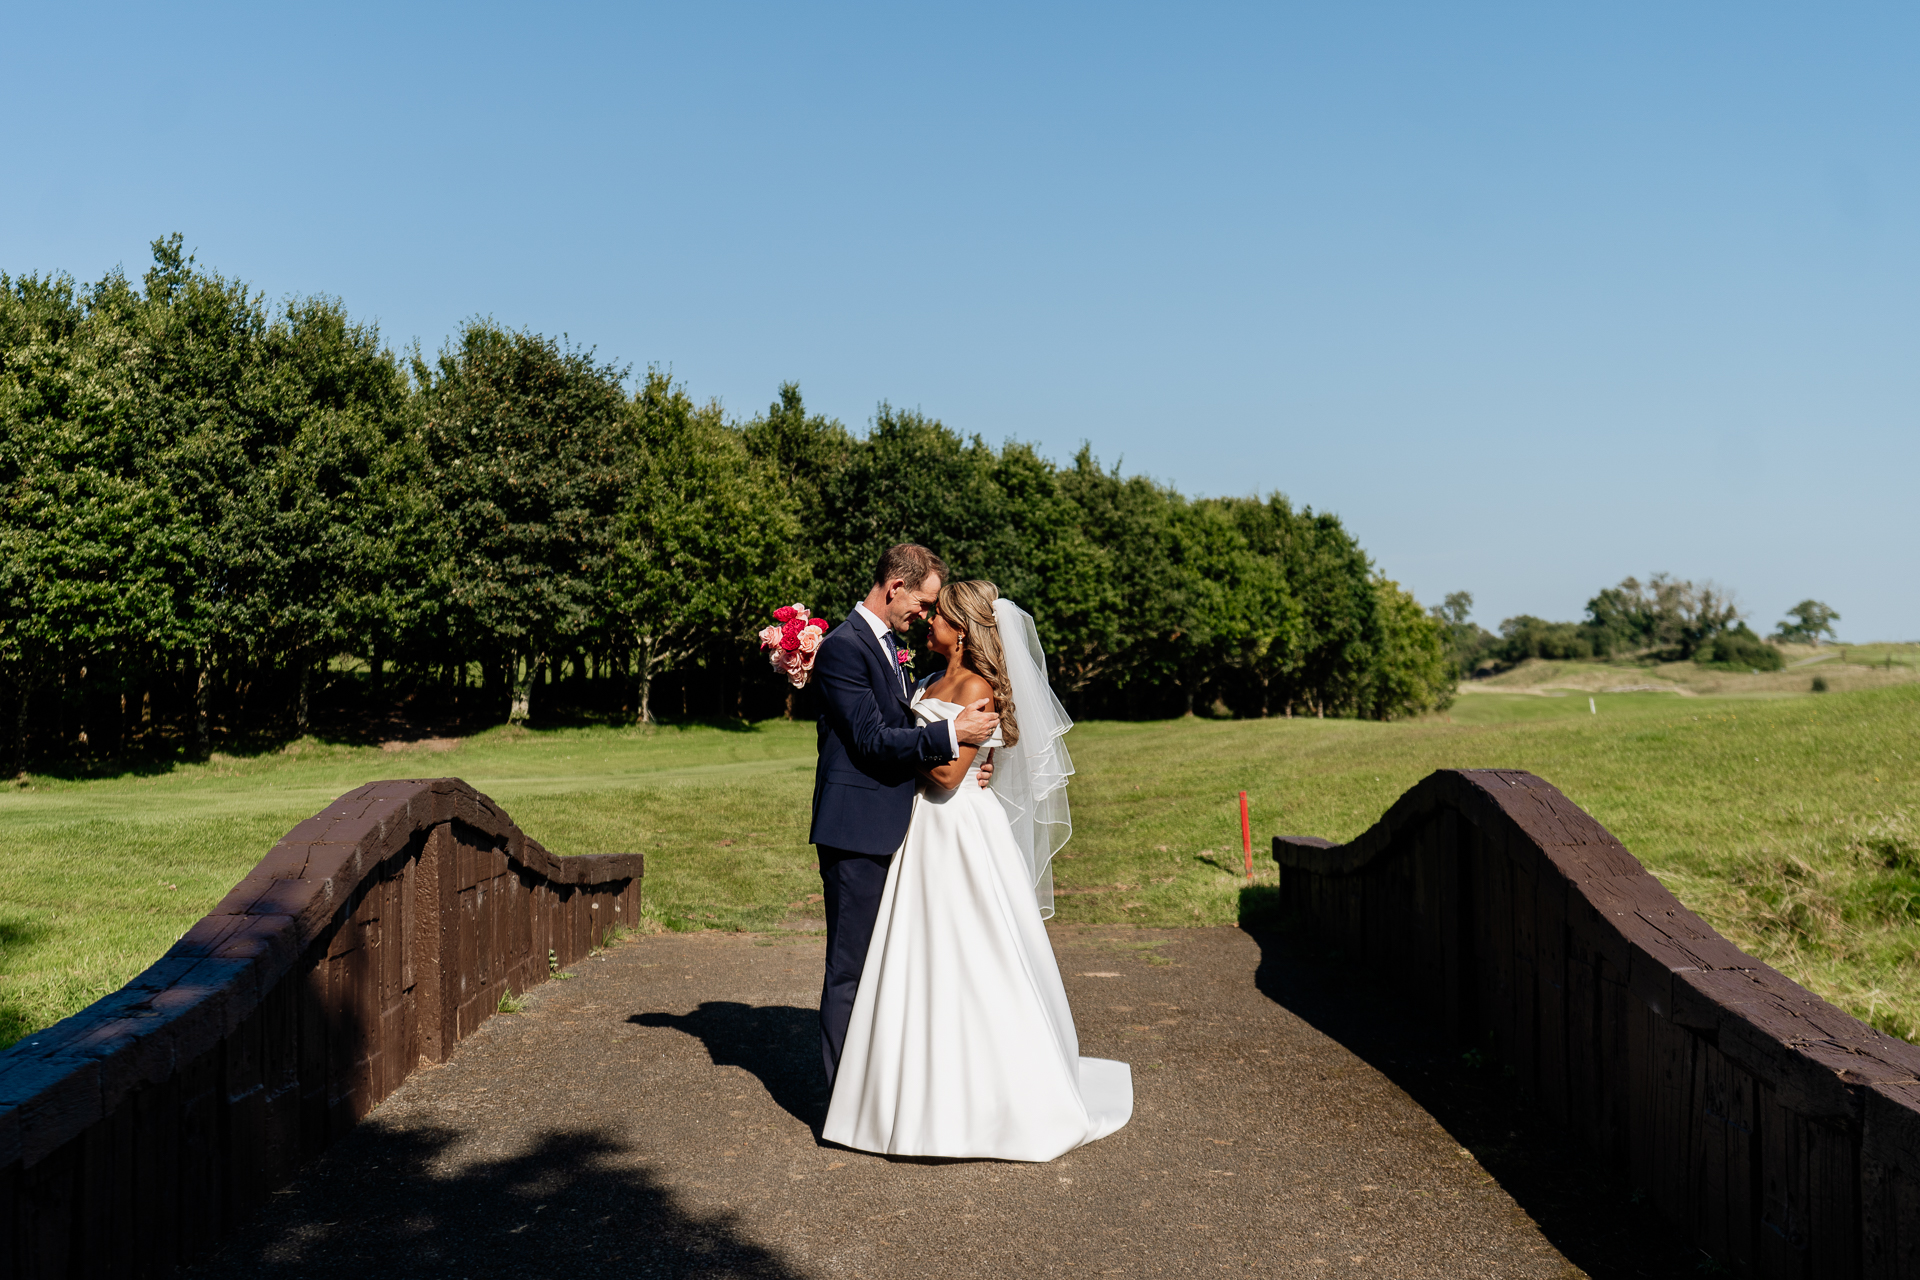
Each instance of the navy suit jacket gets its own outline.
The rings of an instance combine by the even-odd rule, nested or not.
[[[946,723],[923,724],[911,711],[891,642],[875,636],[863,616],[853,612],[824,638],[816,656],[812,674],[826,708],[819,722],[818,756],[809,841],[818,845],[878,856],[892,855],[902,845],[909,823],[919,770],[953,760],[950,730]]]

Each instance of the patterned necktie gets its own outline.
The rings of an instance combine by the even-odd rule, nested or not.
[[[906,667],[900,659],[902,650],[897,641],[890,636],[888,647],[901,685],[902,696],[910,699],[910,689],[908,685]]]

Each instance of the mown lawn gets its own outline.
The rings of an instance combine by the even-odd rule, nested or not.
[[[1758,700],[1641,693],[1565,696],[1481,693],[1463,697],[1448,716],[1398,724],[1300,720],[1085,723],[1073,732],[1075,834],[1056,865],[1061,920],[1162,925],[1231,923],[1243,907],[1237,792],[1251,796],[1257,881],[1275,882],[1265,843],[1276,831],[1346,838],[1365,828],[1406,788],[1436,767],[1515,767],[1547,777],[1619,835],[1679,896],[1742,946],[1887,1031],[1920,1040],[1920,686]],[[496,798],[534,836],[560,854],[637,850],[647,853],[646,918],[652,928],[810,928],[818,885],[805,837],[813,742],[812,726],[770,722],[746,729],[494,731],[454,744],[389,751],[305,742],[285,752],[101,781],[38,780],[0,795],[0,1045],[75,1010],[136,974],[211,906],[286,829],[350,787],[375,778],[459,775]]]

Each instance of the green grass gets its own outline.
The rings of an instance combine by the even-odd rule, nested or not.
[[[1812,696],[1682,697],[1669,693],[1474,693],[1445,716],[1399,724],[1304,720],[1087,723],[1073,731],[1075,835],[1056,864],[1061,920],[1159,925],[1229,923],[1239,914],[1244,883],[1237,792],[1251,796],[1257,882],[1275,883],[1266,840],[1276,832],[1352,837],[1433,768],[1491,766],[1529,769],[1552,781],[1622,838],[1679,896],[1740,945],[1888,1032],[1920,1039],[1920,684]],[[0,1044],[68,1013],[130,978],[206,911],[285,830],[338,794],[372,778],[459,775],[496,798],[534,836],[561,854],[636,850],[648,854],[645,917],[650,928],[817,928],[819,884],[805,839],[813,744],[812,726],[772,722],[746,729],[494,731],[439,751],[394,752],[303,743],[289,752],[103,781],[43,780],[0,797]]]

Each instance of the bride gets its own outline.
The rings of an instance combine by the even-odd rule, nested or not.
[[[975,579],[943,586],[931,625],[931,646],[948,664],[913,696],[912,709],[926,723],[951,718],[984,697],[1000,715],[999,730],[984,746],[997,749],[991,794],[974,784],[976,748],[962,746],[959,758],[924,773],[903,847],[891,862],[823,1130],[826,1139],[848,1147],[892,1155],[1046,1161],[1120,1129],[1132,1115],[1132,1080],[1127,1063],[1082,1057],[1064,988],[1043,922],[1052,912],[1051,859],[1070,831],[1064,787],[1073,768],[1061,737],[1072,725],[1047,684],[1034,621],[987,582]]]

